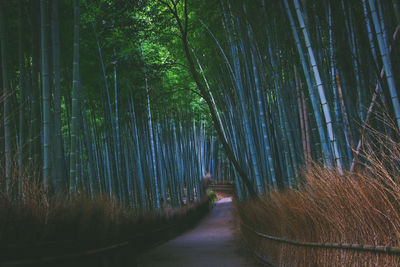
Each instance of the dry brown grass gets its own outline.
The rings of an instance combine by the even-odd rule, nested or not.
[[[69,253],[107,246],[124,241],[129,240],[136,252],[154,243],[169,237],[191,225],[207,212],[209,207],[207,199],[200,203],[193,203],[178,209],[166,208],[144,213],[135,212],[132,208],[123,206],[117,201],[108,198],[100,199],[92,199],[82,194],[72,197],[50,194],[43,190],[43,184],[28,181],[28,175],[24,174],[20,180],[17,175],[13,175],[14,179],[10,183],[8,193],[4,190],[0,192],[0,265],[3,260],[23,259],[43,254],[47,256],[62,253]],[[174,226],[174,227],[155,233],[154,230]]]
[[[274,236],[307,242],[352,243],[370,245],[400,246],[400,185],[398,181],[400,172],[400,143],[393,138],[373,132],[372,137],[363,150],[361,167],[354,173],[346,173],[342,176],[332,169],[325,169],[315,163],[302,173],[305,180],[304,184],[300,190],[290,190],[283,192],[273,192],[261,202],[249,202],[236,205],[243,222],[251,226],[259,232]],[[252,247],[280,266],[400,266],[400,256],[334,249],[312,248],[305,248],[263,239],[242,228],[243,234]]]
[[[4,198],[0,200],[0,247],[24,246],[49,242],[96,242],[96,240],[104,242],[111,242],[129,239],[139,234],[148,233],[158,228],[166,226],[195,213],[199,203],[190,204],[178,209],[166,208],[145,213],[137,216],[132,209],[118,205],[115,201],[108,199],[91,199],[84,196],[79,196],[73,199],[53,199],[49,200],[45,197],[23,202]]]

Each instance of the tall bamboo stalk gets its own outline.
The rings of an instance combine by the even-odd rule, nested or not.
[[[79,104],[80,86],[80,82],[79,49],[79,29],[80,19],[79,0],[74,0],[74,33],[73,66],[73,74],[72,95],[72,99],[71,138],[70,163],[69,189],[71,194],[76,194],[78,189],[76,182],[76,178],[78,174],[76,168],[79,157],[78,151],[79,125],[80,108]]]
[[[314,52],[311,45],[308,33],[303,17],[298,0],[294,0],[294,3],[300,27],[303,33],[304,39],[308,53],[310,62],[313,72],[321,103],[325,119],[325,122],[328,134],[329,139],[331,143],[332,148],[335,162],[336,162],[336,166],[339,172],[342,173],[342,166],[340,158],[339,152],[332,125],[332,122],[328,104],[325,95],[324,87],[320,76],[318,67],[314,56]]]
[[[53,65],[54,107],[54,118],[55,140],[54,144],[55,158],[55,184],[58,190],[65,190],[62,188],[65,183],[66,175],[66,171],[63,138],[61,130],[62,126],[61,115],[61,89],[60,58],[60,48],[59,25],[59,13],[58,0],[54,0],[52,3],[51,21],[52,51]]]
[[[52,182],[51,177],[51,156],[50,147],[51,143],[50,128],[50,86],[49,78],[48,41],[48,34],[47,25],[48,21],[47,10],[47,0],[41,0],[40,3],[41,25],[41,67],[41,77],[42,95],[43,115],[43,119],[42,123],[43,127],[43,143],[42,147],[43,155],[43,181],[45,189],[48,189]]]
[[[0,38],[2,66],[3,95],[3,99],[4,135],[4,143],[5,165],[5,182],[3,186],[2,190],[8,191],[10,183],[11,175],[11,142],[10,109],[10,93],[8,81],[7,51],[6,28],[5,23],[4,4],[2,1],[0,4]]]
[[[395,82],[392,71],[392,64],[389,55],[389,48],[385,42],[384,35],[385,30],[380,23],[377,13],[375,5],[374,0],[370,0],[368,1],[374,26],[379,49],[385,72],[393,107],[394,113],[398,128],[400,131],[400,105],[395,84]]]

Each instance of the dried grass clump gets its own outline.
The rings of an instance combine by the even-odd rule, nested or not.
[[[8,182],[9,190],[0,190],[0,262],[4,260],[27,259],[34,257],[44,257],[86,251],[91,249],[105,247],[128,240],[136,252],[159,241],[169,237],[191,225],[207,212],[209,208],[208,199],[196,203],[192,203],[176,209],[166,208],[143,213],[139,213],[130,207],[123,206],[117,201],[106,197],[93,199],[83,194],[73,196],[66,194],[51,194],[43,189],[43,184],[34,181],[33,172],[27,172],[22,175],[12,175],[12,179]],[[7,184],[2,178],[0,184]]]
[[[400,247],[400,185],[398,180],[400,172],[400,143],[396,139],[372,131],[367,145],[364,146],[361,158],[361,167],[354,173],[347,172],[342,177],[335,170],[323,168],[317,164],[312,164],[303,172],[304,182],[300,190],[288,190],[284,192],[273,192],[261,201],[238,203],[237,207],[242,221],[259,232],[274,236],[295,240],[308,242],[333,243],[351,243],[369,245],[379,245]],[[242,226],[243,234],[248,242],[260,253],[267,256],[269,260],[280,266],[400,266],[400,255],[381,254],[337,249],[305,248],[263,239],[253,234]]]

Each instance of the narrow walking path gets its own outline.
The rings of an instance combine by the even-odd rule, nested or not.
[[[144,267],[155,267],[159,266],[168,267],[184,267],[189,266],[214,267],[220,267],[253,266],[257,266],[254,261],[247,253],[241,250],[239,241],[236,234],[238,230],[234,222],[234,210],[231,198],[224,198],[216,202],[216,206],[212,210],[208,216],[201,221],[197,227],[170,241],[160,246],[155,248],[140,256],[137,261],[137,266]]]

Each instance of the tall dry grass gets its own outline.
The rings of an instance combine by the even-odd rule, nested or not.
[[[364,145],[360,158],[361,162],[355,173],[346,173],[342,176],[332,169],[327,169],[312,163],[303,173],[304,182],[300,190],[290,190],[283,192],[273,192],[261,201],[242,203],[237,203],[237,208],[243,222],[260,232],[273,236],[307,242],[334,243],[352,243],[370,245],[400,246],[400,144],[397,140],[399,135],[394,138],[382,134],[376,131],[370,130],[367,145]],[[244,236],[251,246],[278,266],[400,266],[400,256],[337,249],[307,248],[284,244],[260,238],[242,226]]]
[[[27,259],[45,256],[52,256],[80,252],[92,249],[104,247],[130,239],[131,249],[130,254],[135,253],[180,231],[191,225],[207,212],[209,207],[207,199],[200,203],[192,203],[178,209],[167,208],[139,214],[130,207],[122,206],[119,202],[109,198],[102,198],[93,199],[81,193],[74,197],[66,195],[55,195],[43,190],[43,185],[34,181],[34,177],[29,176],[29,171],[19,177],[16,167],[12,169],[16,171],[10,180],[8,193],[3,187],[0,193],[0,262],[18,259]],[[174,225],[178,226],[155,234],[154,230]],[[6,181],[2,181],[3,186]]]

